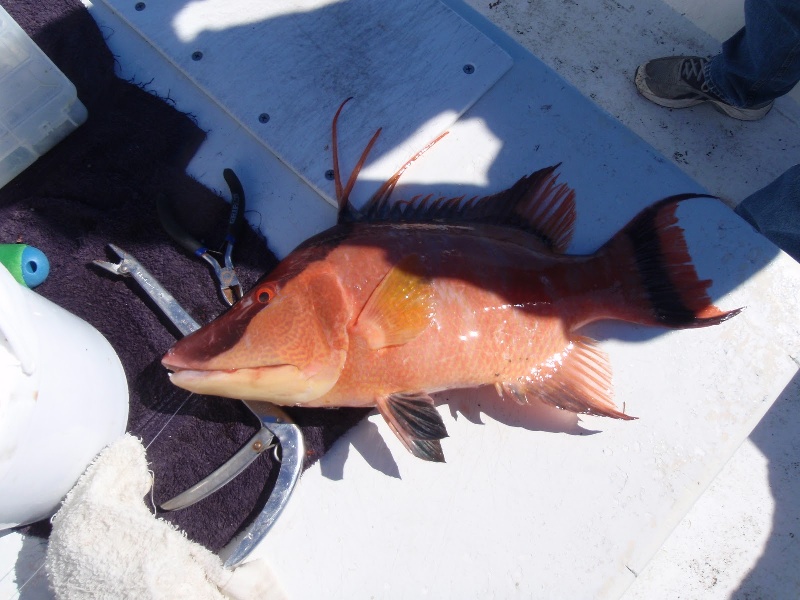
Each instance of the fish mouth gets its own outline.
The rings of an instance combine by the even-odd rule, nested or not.
[[[302,370],[293,365],[277,365],[220,370],[209,370],[176,367],[163,360],[163,366],[172,371],[169,375],[171,382],[179,387],[198,394],[246,400],[267,401],[275,404],[288,405],[302,404],[321,396],[330,386],[321,381],[306,377]]]

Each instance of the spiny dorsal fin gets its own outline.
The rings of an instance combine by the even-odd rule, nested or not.
[[[348,97],[340,106],[334,116],[332,123],[332,144],[333,176],[338,209],[338,223],[361,220],[361,213],[354,208],[349,199],[349,195],[355,184],[359,173],[367,159],[383,128],[377,129],[363,151],[357,163],[351,172],[346,185],[342,184],[338,153],[338,119],[344,107],[353,97]],[[391,194],[399,179],[408,167],[448,133],[444,132],[438,136],[404,163],[378,190],[373,196],[372,201],[378,198],[388,198]]]
[[[419,222],[478,223],[512,226],[537,235],[554,252],[564,252],[571,241],[576,216],[573,191],[565,183],[557,183],[556,165],[523,177],[507,190],[496,194],[479,198],[475,197],[465,201],[463,197],[448,198],[440,197],[432,200],[432,196],[418,197],[406,202],[392,202],[387,193],[376,194],[361,211],[360,220],[373,221]]]
[[[434,293],[431,283],[425,275],[421,259],[416,255],[409,255],[401,260],[389,271],[370,296],[355,325],[354,332],[364,337],[369,347],[373,350],[405,344],[418,336],[430,324],[434,309]]]
[[[333,174],[338,211],[338,222],[351,220],[354,211],[349,199],[350,193],[357,179],[358,175],[381,132],[381,128],[377,129],[363,151],[357,163],[351,172],[346,185],[342,184],[338,152],[338,119],[344,107],[353,97],[349,97],[342,102],[334,116],[331,127],[332,137],[331,144],[332,148]]]
[[[611,398],[611,375],[606,355],[598,348],[595,341],[585,336],[575,336],[558,360],[552,361],[552,365],[541,369],[539,373],[523,380],[496,384],[496,389],[502,397],[514,400],[519,403],[528,403],[533,399],[538,399],[553,406],[573,412],[598,415],[628,420],[635,418],[618,411]]]
[[[439,440],[449,436],[438,412],[434,406],[433,399],[425,393],[397,393],[388,396],[377,398],[377,404],[378,410],[404,445],[413,455],[425,460],[436,462],[444,462],[444,456]]]

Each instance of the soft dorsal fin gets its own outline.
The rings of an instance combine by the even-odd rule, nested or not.
[[[388,424],[404,445],[413,455],[423,459],[435,462],[444,462],[444,456],[439,440],[448,436],[445,426],[435,406],[431,397],[423,393],[397,393],[377,399],[377,408]]]
[[[563,183],[557,183],[556,165],[523,177],[507,190],[488,196],[466,200],[462,197],[450,198],[428,196],[407,201],[393,202],[389,197],[393,186],[373,197],[360,213],[360,220],[371,221],[420,222],[477,223],[512,226],[536,235],[550,249],[555,252],[565,251],[572,237],[576,215],[573,190]]]
[[[372,350],[405,344],[418,336],[430,324],[433,313],[434,292],[431,283],[425,275],[421,259],[416,255],[409,255],[397,263],[384,277],[370,296],[357,320],[353,331],[364,338]]]
[[[595,341],[585,336],[575,336],[557,361],[552,361],[552,366],[544,367],[538,376],[532,376],[519,381],[498,383],[495,388],[502,397],[524,403],[537,399],[553,406],[573,412],[598,415],[621,419],[630,420],[635,418],[618,411],[611,398],[611,375],[606,355],[597,346]]]

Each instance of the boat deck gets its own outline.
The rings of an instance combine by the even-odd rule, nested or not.
[[[798,438],[800,323],[796,322],[800,266],[750,229],[724,205],[709,201],[679,212],[700,274],[714,279],[713,300],[725,309],[748,304],[743,314],[720,328],[661,335],[633,327],[600,326],[591,330],[612,358],[618,402],[641,418],[630,424],[582,417],[581,427],[601,433],[574,436],[576,424],[544,411],[522,420],[514,413],[470,409],[471,395],[460,395],[441,409],[451,435],[445,444],[448,465],[426,465],[407,455],[378,416],[367,419],[303,476],[291,505],[260,549],[292,597],[522,597],[693,598],[795,597],[800,589],[798,530],[800,442]],[[506,0],[442,2],[491,43],[490,77],[451,96],[433,94],[428,107],[397,120],[423,137],[446,127],[451,133],[407,172],[397,193],[493,193],[536,168],[561,161],[562,178],[577,191],[579,219],[570,252],[592,252],[646,204],[675,192],[709,191],[733,206],[800,161],[800,108],[794,96],[780,99],[763,122],[736,122],[705,105],[676,112],[655,106],[638,96],[631,80],[638,63],[672,54],[709,55],[742,21],[740,3],[645,0],[636,4]],[[190,174],[213,189],[224,189],[222,166],[235,165],[249,197],[256,198],[270,248],[279,256],[335,220],[331,184],[324,179],[322,148],[292,148],[291,134],[271,138],[245,117],[256,108],[222,97],[226,80],[191,72],[192,60],[181,63],[181,52],[201,43],[210,61],[228,29],[240,35],[268,19],[226,9],[212,22],[201,11],[216,3],[188,3],[152,30],[114,0],[88,5],[118,58],[120,77],[141,82],[195,116],[210,136],[189,166]],[[393,98],[380,107],[357,98],[341,127],[354,137],[349,157],[371,128],[385,126],[389,142],[368,165],[354,199],[361,200],[421,144],[413,135],[392,138]],[[50,598],[42,568],[43,541],[7,534],[0,538],[0,595],[29,599]],[[350,80],[367,95],[369,82],[346,72],[320,98],[337,106]],[[311,579],[302,553],[313,544],[322,556]],[[321,57],[336,57],[337,40],[325,37]],[[322,2],[285,2],[288,12]],[[320,131],[329,123],[328,106],[323,104]],[[174,45],[159,39],[173,31]],[[319,81],[301,80],[301,86],[319,86]],[[270,109],[273,126],[281,114]]]

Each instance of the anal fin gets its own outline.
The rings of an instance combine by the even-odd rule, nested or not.
[[[407,449],[415,456],[424,460],[436,462],[445,462],[440,440],[448,436],[445,426],[430,396],[422,393],[414,394],[399,393],[378,398],[377,403],[378,410]]]
[[[552,358],[534,374],[518,381],[501,383],[496,385],[498,392],[504,397],[522,403],[537,399],[545,403],[571,412],[598,415],[620,419],[631,420],[636,418],[619,411],[612,400],[611,385],[611,373],[605,353],[598,348],[595,341],[585,336],[576,336],[558,356]]]

